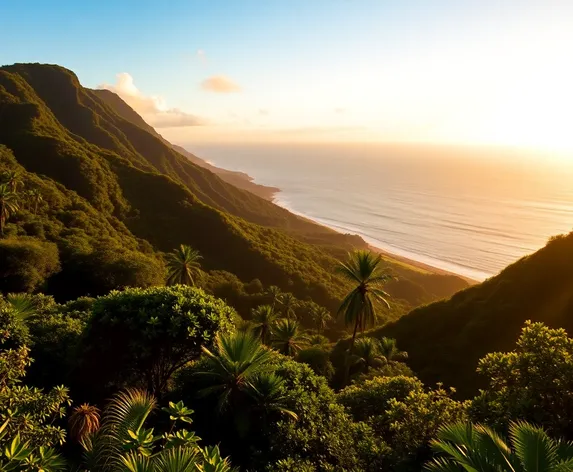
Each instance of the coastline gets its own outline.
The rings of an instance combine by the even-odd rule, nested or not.
[[[381,255],[392,262],[403,264],[423,273],[458,277],[465,281],[471,285],[480,284],[479,280],[471,278],[465,275],[437,267],[433,265],[388,251],[366,241],[360,234],[354,233],[363,240],[371,251]],[[325,226],[337,232],[341,232],[340,229],[330,226],[321,221],[316,220],[291,208],[279,199],[278,196],[282,191],[278,189],[272,193],[272,197],[267,199],[276,205],[298,216],[314,223],[318,225]]]
[[[339,233],[343,233],[340,229],[319,220],[315,219],[293,209],[278,197],[283,191],[277,187],[257,183],[253,177],[243,171],[226,169],[218,166],[214,162],[199,158],[180,146],[174,145],[177,151],[181,153],[194,163],[211,171],[229,183],[239,188],[250,192],[260,197],[265,199],[299,217],[318,225],[328,228]],[[361,235],[357,233],[348,233],[357,235],[366,243],[368,248],[372,251],[382,255],[386,259],[394,263],[402,264],[414,270],[424,273],[458,277],[471,285],[480,283],[480,281],[454,271],[440,268],[434,265],[389,251],[369,242]]]

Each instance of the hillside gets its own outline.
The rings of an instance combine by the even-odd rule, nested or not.
[[[573,233],[568,235],[554,238],[541,250],[516,262],[491,279],[456,294],[450,299],[416,309],[396,322],[374,331],[375,336],[391,336],[397,338],[399,345],[409,353],[409,364],[424,382],[434,383],[439,381],[456,387],[462,396],[471,396],[485,382],[474,373],[478,360],[488,352],[512,350],[521,328],[526,320],[542,321],[551,327],[564,327],[569,333],[573,332]]]
[[[168,146],[198,166],[209,170],[226,182],[241,189],[246,190],[256,195],[267,199],[271,199],[274,193],[278,192],[277,188],[260,185],[253,183],[251,177],[244,173],[226,170],[212,165],[191,153],[182,147],[171,143],[166,140],[152,127],[148,124],[130,107],[116,94],[105,89],[90,90],[115,111],[121,117],[147,131],[158,138]]]
[[[25,186],[51,189],[36,215],[25,211],[9,222],[8,229],[19,238],[32,237],[43,243],[56,243],[63,269],[48,280],[48,291],[53,290],[58,280],[72,280],[76,289],[72,296],[103,293],[111,287],[137,284],[141,274],[129,262],[138,259],[151,284],[160,252],[170,251],[182,243],[190,245],[201,251],[205,270],[226,270],[245,282],[257,278],[266,286],[273,284],[292,292],[301,300],[309,297],[331,309],[335,309],[345,286],[332,272],[336,259],[354,247],[364,247],[365,243],[357,236],[340,234],[297,216],[252,193],[229,184],[207,169],[198,166],[177,152],[118,97],[84,88],[72,72],[58,66],[34,64],[19,64],[0,68],[0,144],[4,144],[2,167],[21,171]],[[397,297],[392,316],[398,316],[411,307],[450,295],[467,284],[457,277],[431,274],[409,269],[388,259],[388,265],[401,278],[389,288]],[[113,241],[112,247],[121,248],[121,264],[111,256],[113,251],[105,249],[103,235]],[[95,284],[90,271],[97,261],[101,276]],[[106,275],[106,266],[110,273],[118,273],[118,263],[124,278]],[[102,263],[102,253],[109,259]]]

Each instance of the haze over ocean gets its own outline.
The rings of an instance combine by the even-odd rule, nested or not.
[[[236,146],[188,145],[189,150],[220,167],[247,172],[257,183],[279,187],[281,191],[276,197],[277,204],[343,232],[359,234],[368,242],[384,250],[478,280],[494,275],[509,264],[543,246],[551,236],[570,232],[573,228],[573,153],[570,157],[516,150],[478,147],[407,145],[302,145],[240,145]]]

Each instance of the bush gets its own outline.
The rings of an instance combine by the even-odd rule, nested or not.
[[[296,360],[301,363],[307,364],[316,374],[324,377],[328,380],[330,380],[334,374],[334,368],[330,360],[330,353],[319,347],[310,347],[310,348],[302,350],[298,353]]]
[[[573,341],[564,329],[550,329],[542,323],[527,322],[523,328],[515,350],[507,353],[490,353],[480,360],[477,371],[488,379],[488,386],[472,401],[471,413],[474,420],[488,423],[498,428],[506,429],[509,422],[523,420],[542,425],[551,435],[573,439]]]
[[[421,381],[411,377],[398,376],[396,377],[377,377],[359,384],[352,385],[340,391],[337,395],[337,401],[341,404],[345,406],[355,421],[365,421],[372,417],[385,415],[389,408],[392,398],[402,402],[412,392],[416,392],[423,391],[423,385]]]
[[[81,371],[85,373],[86,386],[96,389],[102,386],[106,388],[124,386],[143,386],[158,396],[166,392],[168,383],[175,371],[190,361],[199,357],[202,346],[210,346],[218,332],[228,332],[232,327],[236,313],[221,301],[206,294],[202,290],[186,286],[144,288],[134,288],[114,292],[95,300],[92,316],[88,323],[82,343],[84,352]]]

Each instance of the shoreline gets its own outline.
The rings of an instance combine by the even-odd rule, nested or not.
[[[462,279],[471,285],[475,285],[481,283],[481,281],[453,271],[437,267],[433,265],[388,251],[368,242],[363,236],[357,233],[347,233],[357,235],[365,242],[369,250],[389,259],[412,267],[426,273],[448,276],[454,276]],[[321,226],[325,226],[334,231],[341,233],[340,229],[330,226],[321,221],[312,218],[291,208],[283,202],[278,199],[278,195],[283,191],[277,188],[277,189],[268,200],[280,207],[298,216]]]
[[[192,154],[184,148],[180,146],[175,146],[184,151],[187,158],[192,157],[196,164],[206,168],[225,180],[230,184],[254,194],[276,205],[297,216],[313,223],[330,229],[339,233],[344,234],[342,230],[308,216],[291,208],[283,201],[279,199],[282,189],[274,186],[258,183],[255,178],[243,171],[239,170],[230,170],[219,166],[215,163],[198,157]],[[448,276],[455,276],[464,280],[471,285],[482,283],[480,280],[446,269],[439,268],[434,265],[389,251],[367,241],[365,237],[355,232],[347,232],[356,235],[362,239],[370,250],[379,254],[393,261],[409,266],[422,272],[433,274]]]

